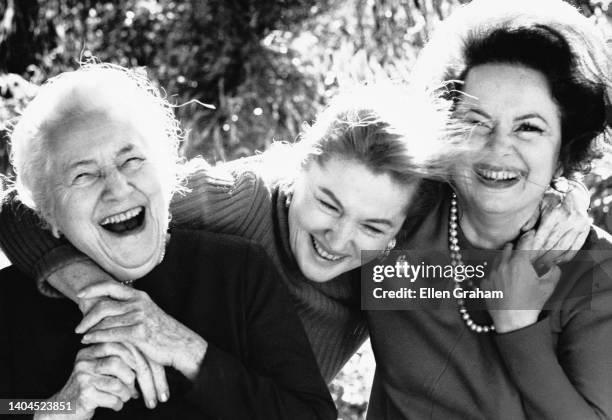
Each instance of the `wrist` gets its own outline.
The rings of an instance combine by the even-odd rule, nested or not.
[[[208,343],[203,338],[192,332],[193,336],[187,338],[180,350],[175,353],[177,356],[172,366],[187,378],[191,380],[195,379],[199,371],[207,351]]]
[[[540,310],[503,310],[499,311],[491,311],[491,315],[495,326],[495,331],[498,333],[507,333],[527,327],[537,322]]]

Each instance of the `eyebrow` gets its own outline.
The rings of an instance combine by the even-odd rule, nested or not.
[[[548,122],[546,118],[545,118],[541,115],[537,113],[528,113],[530,114],[526,114],[515,119],[515,121],[520,120],[532,118],[537,118],[543,121],[548,124]]]
[[[93,159],[85,159],[74,162],[68,165],[66,169],[67,170],[69,171],[79,167],[80,166],[95,165],[97,162]],[[120,156],[130,152],[134,149],[134,145],[130,144],[120,149],[116,156]]]
[[[327,195],[334,203],[336,205],[342,209],[343,209],[343,207],[341,203],[338,199],[333,193],[333,192],[328,189],[324,187],[319,187],[320,191]],[[373,219],[366,219],[365,222],[370,223],[382,224],[386,225],[390,227],[393,225],[391,221],[386,219],[381,219],[375,218]]]
[[[133,144],[131,144],[124,146],[117,154],[117,156],[119,156],[130,152],[134,150],[134,148],[135,148]]]
[[[492,119],[492,117],[487,113],[481,109],[480,108],[470,107],[466,107],[463,111],[463,113],[472,112],[477,114],[488,119]]]
[[[67,166],[66,170],[70,171],[80,166],[96,165],[96,161],[92,159],[84,159],[86,160],[82,160],[75,162],[72,163]]]

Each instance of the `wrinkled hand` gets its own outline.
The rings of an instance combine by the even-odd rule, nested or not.
[[[137,374],[137,380],[146,406],[151,409],[155,408],[158,402],[166,402],[169,398],[170,394],[164,367],[160,364],[146,358],[141,351],[131,344],[126,342],[124,344],[128,350],[132,353],[132,357],[135,362],[134,370]],[[97,297],[90,299],[79,299],[79,306],[86,317],[94,307],[121,304],[119,302],[107,297]],[[75,329],[75,332],[81,334],[86,332],[86,328],[83,327],[83,320]]]
[[[95,304],[85,316],[77,328],[77,331],[87,331],[81,342],[88,344],[93,343],[114,342],[129,343],[137,348],[150,360],[164,366],[172,366],[190,379],[194,378],[204,357],[207,347],[206,341],[188,328],[168,315],[155,304],[145,292],[133,289],[116,282],[107,282],[86,287],[78,296],[86,299],[107,297],[113,300],[102,300]]]
[[[560,277],[560,269],[556,265],[551,267],[549,271],[542,276],[538,276],[533,266],[533,259],[534,253],[527,251],[532,249],[535,238],[533,231],[529,231],[521,237],[514,252],[512,244],[506,245],[501,256],[494,265],[488,278],[482,284],[482,288],[486,290],[503,292],[503,299],[493,299],[487,300],[488,309],[498,333],[510,332],[530,325],[536,322],[544,305],[554,291]]]
[[[73,370],[65,386],[49,400],[52,401],[71,401],[74,405],[75,413],[67,414],[53,414],[35,417],[35,418],[83,420],[92,418],[97,408],[102,407],[120,411],[129,399],[139,397],[134,384],[136,376],[132,367],[135,363],[128,349],[120,344],[116,343],[101,345],[94,345],[83,349],[77,354]]]
[[[572,259],[583,245],[588,235],[591,222],[587,212],[588,204],[582,189],[575,188],[570,190],[565,196],[551,189],[547,190],[539,207],[531,218],[521,229],[525,232],[532,229],[538,220],[542,220],[536,232],[532,250],[536,250],[536,265],[539,271],[544,272],[553,266]]]
[[[115,281],[112,277],[89,259],[73,262],[59,269],[49,276],[48,281],[65,295],[76,302],[83,314],[87,315],[94,306],[105,301],[110,302],[114,300],[104,296],[87,299],[78,297],[79,291],[84,290],[90,285]],[[146,359],[139,350],[128,344],[129,349],[133,354],[133,358],[138,362],[136,368],[138,382],[146,405],[150,408],[154,408],[158,401],[165,402],[169,397],[169,390],[163,366]],[[77,327],[76,332],[81,333],[86,332]]]

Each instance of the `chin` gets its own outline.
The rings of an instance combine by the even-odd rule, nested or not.
[[[121,263],[113,262],[106,270],[118,280],[123,281],[131,281],[136,280],[145,276],[153,270],[158,264],[162,254],[156,254],[139,263],[132,261],[122,261]]]

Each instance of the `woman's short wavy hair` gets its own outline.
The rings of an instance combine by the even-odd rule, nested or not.
[[[428,86],[443,86],[447,95],[456,101],[461,95],[462,83],[470,69],[479,65],[491,63],[519,64],[543,73],[547,78],[552,95],[561,111],[562,141],[559,160],[565,174],[576,172],[588,172],[593,159],[601,156],[604,144],[608,141],[610,103],[608,90],[610,83],[610,68],[608,51],[601,35],[590,21],[570,5],[560,0],[475,0],[459,10],[443,23],[440,30],[423,51],[414,73],[415,81]]]
[[[347,160],[361,164],[376,175],[384,174],[400,185],[409,185],[424,179],[449,180],[453,161],[462,146],[450,148],[447,139],[452,128],[449,123],[451,107],[449,101],[423,89],[397,85],[389,82],[381,82],[367,86],[360,86],[337,94],[317,117],[314,123],[305,125],[297,143],[291,144],[276,143],[263,154],[264,168],[273,168],[281,184],[290,185],[300,170],[313,162],[323,165],[331,159]]]
[[[40,89],[37,95],[27,106],[11,131],[11,159],[16,175],[15,186],[22,202],[38,212],[46,222],[52,218],[53,198],[49,177],[51,168],[48,139],[49,131],[62,125],[67,119],[86,118],[96,111],[109,111],[127,113],[139,129],[152,134],[145,136],[149,139],[150,159],[156,165],[168,204],[172,193],[178,188],[181,175],[178,152],[182,134],[172,106],[160,92],[148,79],[144,73],[108,63],[85,63],[78,70],[63,73],[47,81]]]

